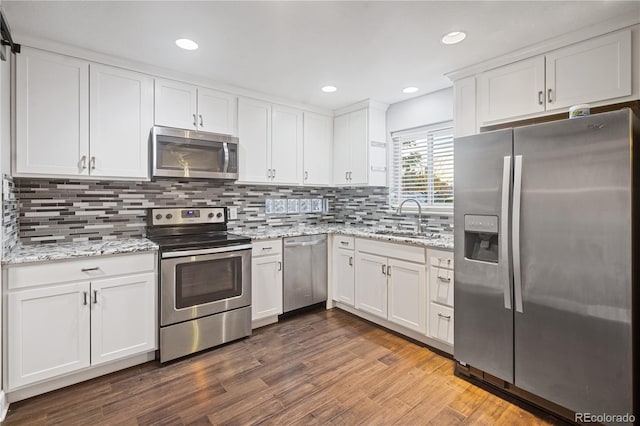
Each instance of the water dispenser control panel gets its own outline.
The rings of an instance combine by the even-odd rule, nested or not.
[[[498,216],[474,215],[465,215],[465,231],[475,232],[482,233],[489,233],[498,234]]]

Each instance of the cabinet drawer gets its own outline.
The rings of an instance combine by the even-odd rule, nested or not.
[[[40,263],[10,267],[7,272],[8,284],[8,290],[48,284],[87,280],[103,277],[138,273],[143,272],[154,271],[156,263],[155,253],[148,252],[139,254],[116,255],[109,257],[91,257],[78,260],[63,260],[46,263]]]
[[[453,332],[454,334],[454,313],[452,308],[438,305],[434,303],[430,303],[429,310],[429,337],[446,342],[453,345],[454,339]]]
[[[352,237],[338,235],[334,235],[334,247],[337,248],[352,250],[354,249],[354,238]]]
[[[440,268],[454,269],[454,263],[453,252],[442,251],[440,250],[428,249],[427,257],[429,258],[428,263],[429,265]]]
[[[429,269],[429,292],[431,301],[452,307],[454,306],[454,273],[452,270],[430,266]]]
[[[355,241],[355,245],[358,252],[366,253],[393,258],[399,259],[411,262],[423,264],[425,263],[425,248],[416,246],[384,242],[383,241],[358,238]]]
[[[278,239],[269,240],[253,242],[252,245],[252,256],[255,257],[278,254],[282,254],[282,239],[278,238]]]

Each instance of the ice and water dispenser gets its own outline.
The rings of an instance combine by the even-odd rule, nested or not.
[[[464,251],[466,259],[486,262],[497,263],[499,258],[498,247],[498,216],[482,215],[465,215],[464,220]]]

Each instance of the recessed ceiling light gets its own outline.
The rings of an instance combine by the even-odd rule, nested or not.
[[[198,49],[198,44],[192,40],[184,38],[180,39],[175,40],[176,45],[183,49],[188,50],[194,50]]]
[[[454,44],[458,43],[462,41],[466,38],[466,33],[459,31],[455,31],[447,34],[442,37],[442,43],[447,44]]]
[[[402,92],[408,94],[417,92],[419,89],[416,87],[410,86],[412,87],[407,87],[402,90]]]
[[[331,93],[336,91],[338,89],[334,86],[329,85],[322,87],[321,90],[326,93]]]

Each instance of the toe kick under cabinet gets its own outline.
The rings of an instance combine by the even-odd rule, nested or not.
[[[5,363],[5,388],[9,391],[139,354],[156,350],[156,255],[152,252],[140,253],[47,262],[11,265],[4,269],[5,311],[4,355]]]

